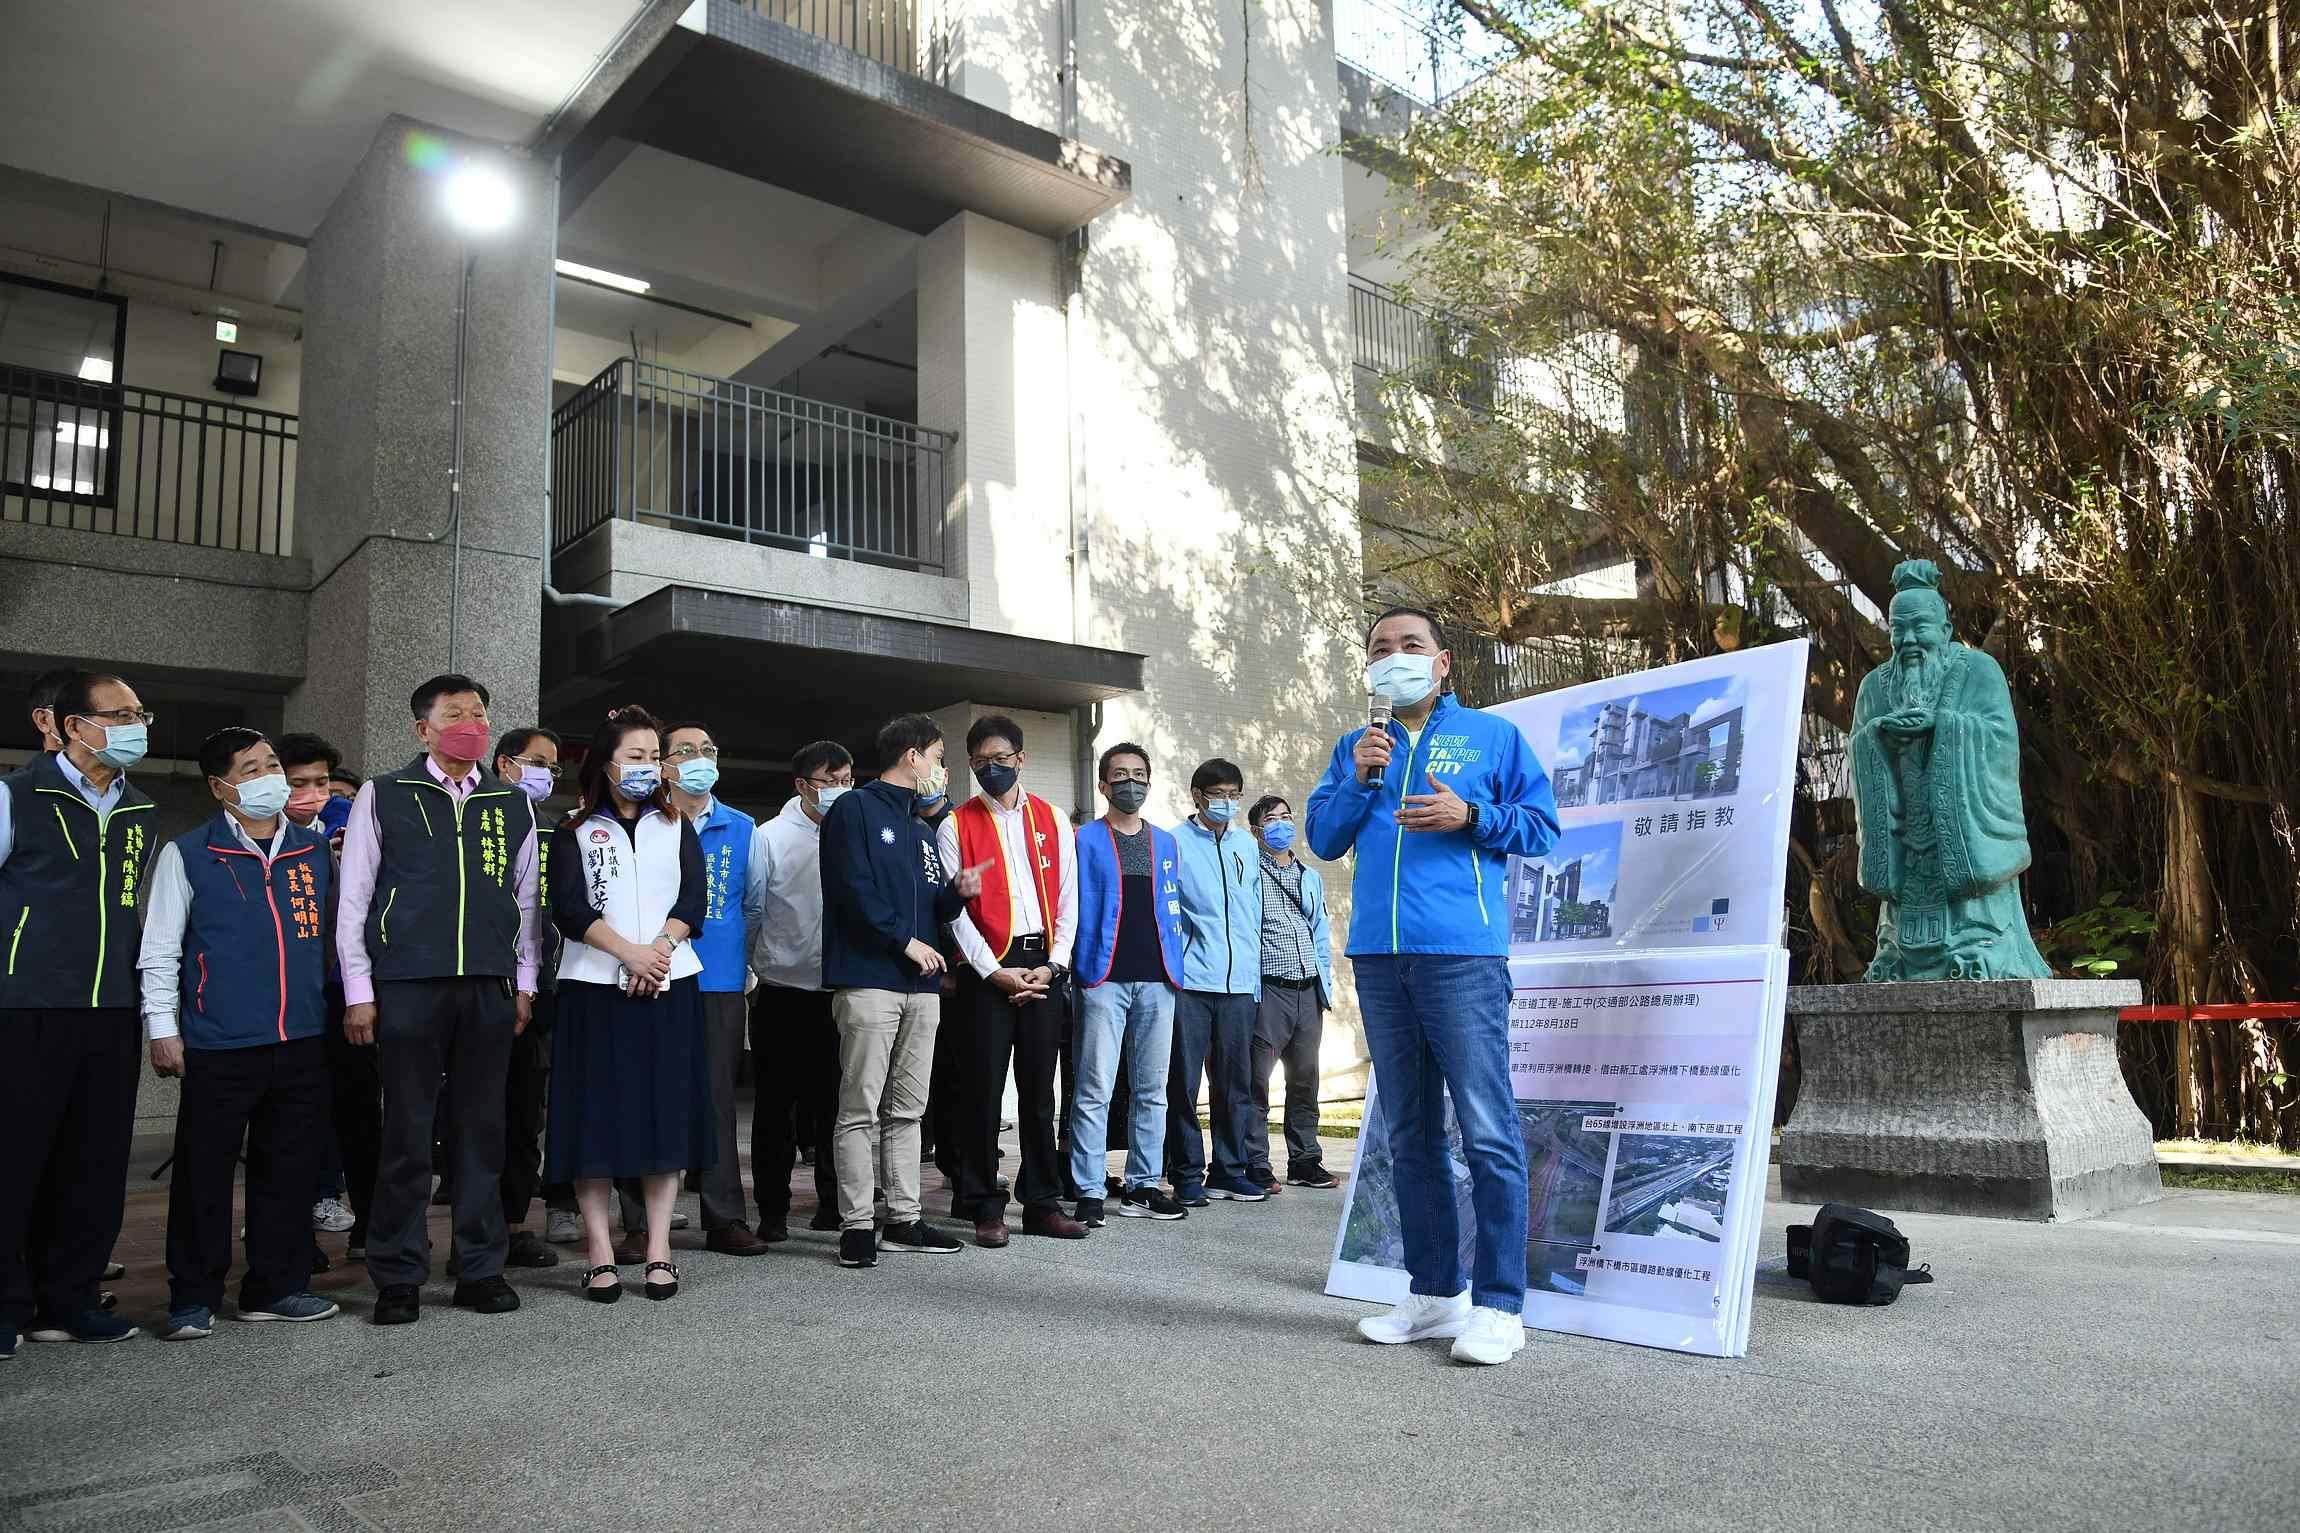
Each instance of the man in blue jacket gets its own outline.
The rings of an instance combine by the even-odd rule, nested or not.
[[[1436,617],[1420,609],[1392,608],[1369,632],[1367,686],[1396,710],[1386,731],[1360,729],[1343,736],[1307,806],[1308,844],[1327,861],[1354,853],[1353,907],[1348,946],[1393,1161],[1411,1293],[1391,1314],[1358,1323],[1365,1338],[1386,1344],[1453,1336],[1456,1361],[1500,1364],[1522,1347],[1528,1211],[1528,1163],[1509,1070],[1506,859],[1546,853],[1558,836],[1555,802],[1548,779],[1520,731],[1500,718],[1461,705],[1444,692],[1452,664]],[[1449,1092],[1470,1170],[1476,1233],[1475,1271],[1464,1284],[1442,1101]]]
[[[945,872],[932,833],[914,812],[917,802],[946,792],[945,744],[938,726],[923,714],[905,714],[884,725],[875,742],[878,777],[838,799],[823,821],[820,852],[824,913],[822,973],[839,1035],[841,1078],[833,1147],[838,1176],[842,1267],[872,1267],[879,1247],[939,1255],[962,1247],[925,1220],[919,1196],[920,1131],[940,1014],[940,981],[947,964],[939,943],[942,931],[981,890],[982,868]],[[881,1158],[888,1205],[888,1226],[873,1240],[873,1187]],[[874,1158],[873,1125],[881,1154]]]
[[[1218,758],[1201,763],[1190,781],[1196,812],[1175,833],[1184,935],[1182,990],[1176,1002],[1168,1102],[1167,1160],[1177,1199],[1184,1207],[1205,1207],[1210,1197],[1250,1203],[1265,1200],[1266,1191],[1247,1177],[1246,1122],[1252,1112],[1251,1051],[1260,987],[1261,872],[1257,850],[1242,817],[1243,773],[1235,764]],[[1211,1158],[1196,1118],[1200,1077],[1208,1082],[1212,1143]]]
[[[199,747],[199,764],[221,808],[213,819],[160,849],[147,884],[139,963],[144,1017],[154,1072],[184,1080],[177,1122],[167,1232],[171,1301],[162,1339],[191,1340],[211,1335],[234,1251],[233,1184],[245,1140],[247,1269],[239,1290],[238,1316],[247,1321],[314,1321],[337,1314],[337,1304],[308,1292],[312,1166],[327,1138],[332,1089],[323,1034],[330,1019],[325,1000],[333,867],[324,835],[285,818],[289,787],[270,741],[255,729],[233,726],[213,732]]]
[[[1104,1223],[1110,1111],[1122,1057],[1128,1065],[1128,1152],[1118,1211],[1123,1216],[1173,1222],[1188,1212],[1159,1187],[1177,981],[1183,969],[1184,944],[1175,837],[1141,819],[1152,777],[1147,751],[1131,741],[1104,750],[1097,773],[1108,813],[1076,830],[1078,927],[1073,949],[1074,972],[1082,999],[1070,1126],[1072,1175],[1079,1192],[1076,1218],[1091,1228]]]
[[[1268,1117],[1271,1072],[1282,1061],[1285,1076],[1284,1129],[1288,1159],[1287,1184],[1329,1190],[1339,1183],[1324,1167],[1317,1133],[1323,1013],[1331,1006],[1334,987],[1328,918],[1320,875],[1294,853],[1296,832],[1291,805],[1282,797],[1270,794],[1258,800],[1248,814],[1248,827],[1258,842],[1262,878],[1261,949],[1262,992],[1252,1042],[1252,1112],[1246,1124],[1248,1178],[1273,1194],[1280,1188],[1270,1156]]]

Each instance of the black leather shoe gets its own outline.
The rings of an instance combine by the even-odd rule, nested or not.
[[[397,1325],[415,1323],[420,1317],[420,1290],[416,1284],[388,1284],[380,1288],[372,1319],[375,1325]]]
[[[457,1306],[483,1314],[501,1314],[516,1311],[520,1306],[519,1296],[504,1279],[501,1276],[457,1283],[453,1301]]]
[[[615,1266],[610,1263],[589,1269],[585,1276],[584,1289],[585,1298],[593,1302],[610,1304],[618,1301],[623,1294],[623,1287]],[[602,1284],[595,1281],[603,1276],[617,1276],[617,1282]]]
[[[769,1245],[787,1242],[790,1237],[790,1232],[786,1221],[781,1219],[763,1219],[757,1232],[758,1238]]]
[[[667,1261],[647,1262],[643,1272],[643,1289],[648,1299],[657,1301],[668,1300],[679,1292],[679,1270],[676,1265]],[[668,1280],[663,1282],[654,1281],[657,1273],[666,1274]]]
[[[841,1217],[836,1210],[820,1209],[810,1219],[809,1227],[811,1231],[824,1232],[840,1231],[843,1227]]]
[[[543,1269],[559,1266],[561,1259],[560,1254],[543,1239],[528,1231],[518,1230],[509,1234],[505,1259],[508,1266],[526,1269]]]

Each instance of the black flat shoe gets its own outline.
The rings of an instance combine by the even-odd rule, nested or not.
[[[677,1265],[667,1261],[647,1262],[643,1274],[651,1274],[659,1270],[669,1273],[672,1280],[664,1284],[644,1279],[643,1286],[647,1297],[651,1300],[668,1300],[677,1294],[679,1287]]]
[[[589,1269],[584,1278],[584,1296],[595,1303],[610,1304],[618,1301],[624,1290],[624,1286],[619,1279],[612,1285],[596,1285],[594,1280],[601,1275],[617,1275],[617,1268],[612,1264],[605,1264]]]

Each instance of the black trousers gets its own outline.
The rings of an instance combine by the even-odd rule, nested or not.
[[[507,1242],[500,1187],[505,1141],[506,1082],[513,1043],[513,1004],[506,981],[495,977],[378,981],[377,1062],[382,1084],[383,1118],[379,1162],[368,1232],[367,1267],[377,1285],[422,1283],[429,1276],[428,1212],[435,1113],[444,1111],[453,1127],[454,1241],[461,1277],[467,1283],[501,1275]]]
[[[330,1124],[343,1171],[348,1202],[362,1228],[366,1225],[373,1199],[381,1132],[381,1092],[377,1048],[350,1044],[342,1032],[342,999],[339,987],[329,986],[330,1017],[324,1035],[324,1057],[331,1097]]]
[[[1065,998],[1059,987],[1043,999],[1019,1006],[994,986],[969,971],[960,976],[960,995],[970,1009],[969,1025],[952,1073],[962,1098],[953,1111],[958,1134],[953,1216],[976,1223],[1002,1218],[1009,1196],[997,1188],[1001,1102],[1010,1062],[1016,1079],[1021,1163],[1013,1185],[1013,1198],[1027,1210],[1058,1208],[1066,1170],[1056,1147],[1055,1078],[1069,1016]],[[1044,962],[1044,941],[1021,937],[1009,950],[1008,959],[1019,968]]]
[[[542,1189],[543,1156],[541,1138],[550,1075],[551,1029],[556,1007],[556,995],[543,991],[534,997],[530,1025],[513,1043],[507,1070],[504,1116],[505,1142],[500,1186],[503,1215],[507,1228],[523,1225],[536,1194]]]
[[[100,1277],[121,1228],[139,1070],[144,1056],[143,1033],[134,1009],[0,1009],[0,1194],[0,1310],[22,1330],[36,1319],[71,1319],[97,1307]],[[309,1218],[309,1178],[304,1186],[306,1226]],[[32,1239],[44,1228],[45,1236],[35,1253]]]
[[[241,1310],[261,1309],[308,1286],[311,1248],[309,1167],[326,1142],[331,1085],[321,1036],[238,1049],[187,1049],[174,1144],[166,1240],[172,1306],[220,1309],[235,1242],[233,1192],[243,1140],[246,1147],[246,1242],[248,1265],[238,1293]]]
[[[830,1146],[840,1081],[838,1040],[829,991],[806,991],[761,983],[751,997],[750,1034],[755,1090],[752,1147],[753,1190],[762,1227],[788,1222],[792,1179],[801,1132],[808,1134],[818,1209],[838,1209],[836,1170]]]
[[[933,1141],[932,1160],[937,1169],[955,1189],[960,1161],[959,1143],[964,1131],[960,1119],[967,1095],[960,1079],[964,1072],[962,1061],[969,1057],[972,1033],[972,997],[960,988],[958,981],[945,974],[946,987],[939,996],[940,1017],[930,1075],[927,1108],[922,1121],[926,1135]]]

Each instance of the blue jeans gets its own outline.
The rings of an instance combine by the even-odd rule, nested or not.
[[[1248,1148],[1245,1128],[1255,1109],[1251,1093],[1252,1039],[1259,1005],[1254,995],[1182,990],[1176,1001],[1168,1092],[1166,1153],[1169,1174],[1178,1195],[1203,1189],[1211,1178],[1235,1185],[1246,1182]],[[1211,1131],[1211,1158],[1196,1116],[1200,1079],[1206,1081]]]
[[[1358,998],[1391,1150],[1406,1259],[1413,1294],[1450,1297],[1464,1288],[1455,1193],[1449,1163],[1444,1104],[1449,1093],[1470,1173],[1475,1225],[1475,1270],[1469,1280],[1472,1304],[1520,1314],[1526,1285],[1529,1197],[1528,1160],[1509,1069],[1508,1014],[1511,990],[1507,961],[1499,957],[1404,955],[1353,958]]]
[[[1109,1112],[1122,1050],[1131,1047],[1129,1142],[1123,1185],[1132,1190],[1160,1182],[1175,991],[1163,982],[1112,982],[1080,990],[1082,1004],[1074,1066],[1075,1086],[1069,1129],[1073,1179],[1084,1198],[1101,1198],[1105,1193]]]

